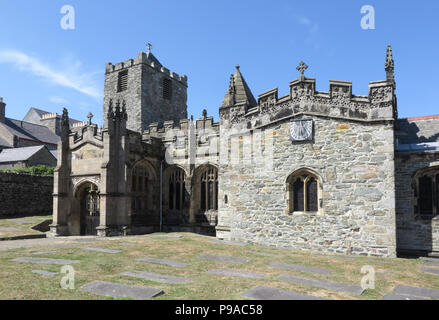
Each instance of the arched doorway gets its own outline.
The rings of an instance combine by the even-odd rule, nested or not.
[[[98,187],[94,184],[89,182],[85,182],[80,188],[77,193],[79,198],[80,206],[80,235],[97,235],[96,229],[100,223],[99,193]]]

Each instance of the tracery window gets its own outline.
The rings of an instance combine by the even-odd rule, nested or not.
[[[169,190],[168,188],[169,196],[168,194],[169,204],[169,210],[182,210],[185,205],[185,172],[181,169],[177,168],[170,174],[168,182]]]
[[[439,215],[439,167],[425,169],[418,173],[415,177],[415,213],[424,218],[431,218]]]
[[[218,172],[216,168],[209,166],[202,172],[201,177],[201,204],[200,208],[202,212],[210,210],[218,210]]]
[[[293,173],[287,180],[287,185],[289,204],[289,213],[302,212],[318,212],[320,208],[319,190],[321,186],[320,185],[320,179],[316,175],[311,172],[307,170],[303,170]]]
[[[131,206],[133,214],[140,214],[152,209],[152,187],[151,178],[150,174],[149,169],[145,164],[139,164],[133,169],[132,176],[132,197]]]

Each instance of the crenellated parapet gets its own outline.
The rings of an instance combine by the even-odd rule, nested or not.
[[[103,147],[102,140],[103,142],[103,136],[102,132],[97,125],[84,122],[83,125],[72,129],[72,133],[68,136],[70,141],[69,144],[71,149],[76,149],[84,144],[89,143],[101,148]]]
[[[169,77],[178,81],[187,86],[187,81],[188,79],[186,75],[181,76],[176,73],[171,71],[165,67],[161,65],[162,64],[149,53],[140,52],[136,58],[126,60],[126,61],[113,64],[109,61],[106,65],[106,74],[122,71],[122,70],[138,65],[145,65]]]
[[[316,79],[304,77],[304,71],[309,67],[302,62],[298,69],[301,73],[299,78],[289,83],[289,95],[278,97],[278,88],[272,89],[259,95],[257,105],[251,105],[252,95],[241,74],[233,76],[227,93],[220,110],[220,117],[227,126],[242,123],[241,127],[248,129],[262,126],[283,119],[294,117],[302,114],[343,119],[347,120],[367,122],[384,121],[394,121],[397,117],[397,109],[395,91],[395,83],[393,75],[393,59],[389,50],[387,56],[386,68],[387,80],[369,83],[369,92],[367,96],[353,94],[351,81],[329,80],[329,92],[320,92],[316,90]],[[246,103],[236,103],[232,98],[238,94],[242,97],[246,97]],[[237,80],[242,82],[240,94],[236,84]]]
[[[179,133],[183,135],[187,135],[190,129],[194,129],[199,132],[208,130],[219,135],[219,122],[214,122],[214,116],[204,116],[193,121],[192,119],[183,119],[178,122],[170,121],[165,121],[161,127],[158,123],[154,123],[150,124],[148,129],[143,132],[143,137],[147,138],[152,137],[162,139],[173,134]]]
[[[220,126],[219,122],[214,122],[213,116],[208,116],[204,109],[202,117],[195,120],[191,117],[191,119],[183,119],[178,122],[171,121],[167,121],[161,126],[157,123],[150,124],[149,128],[143,132],[142,139],[143,142],[150,143],[160,140],[164,148],[171,153],[174,159],[193,159],[213,156],[217,161],[219,146]]]
[[[48,114],[43,114],[41,118],[41,120],[53,119],[59,117],[57,113],[46,113]]]

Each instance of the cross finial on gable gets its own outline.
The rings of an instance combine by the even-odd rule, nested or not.
[[[91,125],[92,123],[92,121],[93,115],[90,111],[87,116],[88,120],[88,124]]]
[[[296,69],[299,71],[301,75],[300,74],[300,79],[303,80],[304,78],[304,73],[307,68],[308,70],[308,65],[306,65],[302,60],[299,65]]]
[[[147,43],[148,51],[148,53],[151,53],[152,45],[151,43]]]

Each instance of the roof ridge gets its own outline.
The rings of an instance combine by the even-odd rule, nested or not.
[[[400,121],[409,121],[424,120],[439,119],[439,115],[432,115],[430,116],[413,117],[397,119]]]
[[[47,128],[49,131],[50,129],[43,125],[30,122],[22,120],[14,119],[10,118],[6,118],[4,119],[11,120],[21,122],[28,124],[30,124],[36,126]]]

